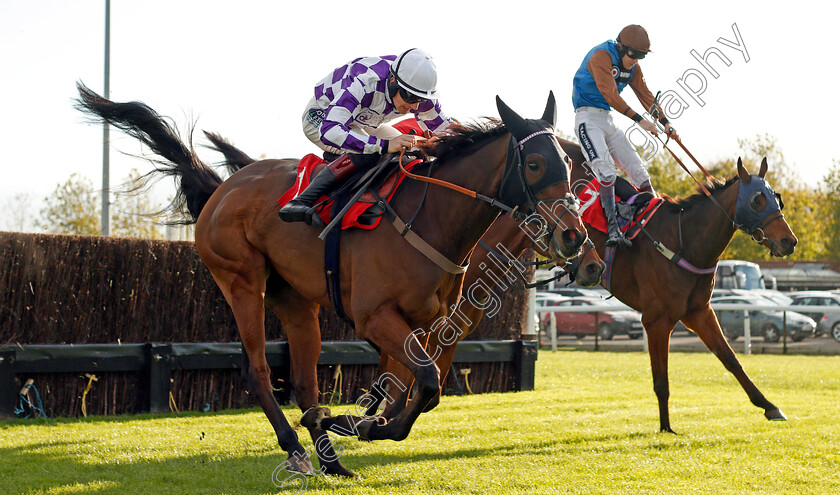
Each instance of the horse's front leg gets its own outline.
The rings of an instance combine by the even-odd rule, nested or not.
[[[367,418],[347,414],[336,417],[318,418],[318,427],[343,435],[357,435],[360,439],[371,440],[389,439],[398,441],[407,437],[413,424],[424,408],[439,391],[439,371],[433,360],[429,357],[421,343],[396,308],[388,306],[380,308],[366,318],[363,326],[358,327],[360,335],[376,343],[384,354],[388,354],[411,372],[417,385],[416,392],[404,410],[388,422],[383,417]],[[407,388],[408,384],[400,383],[396,386]]]
[[[380,416],[390,420],[395,417],[405,408],[414,380],[413,376],[409,370],[387,354],[382,352],[378,370],[380,375],[369,392],[370,399],[365,415],[370,418]],[[425,332],[420,339],[428,350],[429,332]],[[382,411],[378,411],[384,400],[386,404]]]
[[[708,304],[704,308],[686,315],[682,320],[687,327],[695,332],[709,349],[716,355],[728,371],[732,373],[739,382],[753,404],[765,410],[765,417],[769,420],[781,421],[787,419],[781,410],[766,399],[747,375],[724,336],[715,314]]]
[[[653,387],[658,401],[660,420],[660,431],[674,433],[670,425],[669,410],[669,388],[668,365],[670,336],[674,323],[661,318],[654,321],[645,323],[644,327],[648,337],[648,346],[653,382]]]

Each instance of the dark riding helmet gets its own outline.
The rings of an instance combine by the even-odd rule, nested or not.
[[[619,44],[619,50],[622,56],[628,54],[633,58],[644,58],[645,55],[650,52],[650,42],[647,31],[641,25],[628,25],[622,29],[616,39]]]

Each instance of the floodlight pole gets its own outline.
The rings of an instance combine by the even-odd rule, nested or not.
[[[109,126],[106,121],[103,125],[103,157],[102,190],[101,225],[101,235],[106,236],[110,235],[110,227],[109,223],[110,215],[109,209],[110,203],[109,153]],[[104,97],[109,100],[110,52],[110,0],[105,0],[105,45],[104,68]]]

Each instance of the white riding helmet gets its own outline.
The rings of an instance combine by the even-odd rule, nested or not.
[[[425,52],[416,48],[412,48],[401,54],[391,65],[391,73],[395,78],[397,85],[413,95],[426,99],[437,99],[438,96],[436,90],[437,76],[436,67],[430,56]]]

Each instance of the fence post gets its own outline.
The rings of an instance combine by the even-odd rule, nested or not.
[[[9,349],[0,349],[0,419],[12,419],[15,417],[14,412],[17,393],[15,382],[15,373],[14,373],[16,357],[16,351],[13,347]]]
[[[751,325],[749,311],[744,309],[744,353],[748,355],[751,354]]]
[[[515,391],[519,391],[534,390],[535,376],[535,363],[537,359],[537,341],[529,340],[526,341],[518,340],[514,352]]]
[[[147,375],[146,379],[147,387],[147,396],[146,411],[154,413],[169,412],[169,395],[171,388],[172,350],[171,344],[146,344],[146,351]]]

